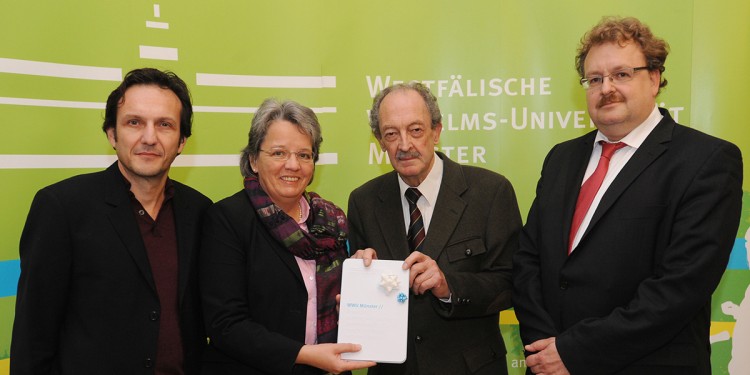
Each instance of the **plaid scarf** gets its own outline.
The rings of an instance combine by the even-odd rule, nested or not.
[[[317,317],[317,335],[318,343],[336,343],[338,314],[336,310],[335,296],[340,293],[341,267],[347,255],[346,244],[348,232],[347,221],[343,211],[332,203],[321,198],[318,194],[311,192],[304,194],[312,210],[306,222],[310,233],[303,231],[298,224],[275,204],[261,187],[256,176],[246,177],[244,183],[246,192],[261,221],[275,239],[289,250],[291,254],[303,259],[316,261]]]

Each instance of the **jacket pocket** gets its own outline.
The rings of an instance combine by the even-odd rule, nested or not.
[[[451,244],[447,245],[445,251],[448,261],[452,263],[458,261],[472,258],[479,255],[483,254],[487,251],[483,240],[479,237],[472,237],[457,241]]]

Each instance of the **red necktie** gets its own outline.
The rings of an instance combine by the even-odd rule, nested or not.
[[[423,242],[425,237],[425,231],[421,211],[418,209],[416,204],[419,198],[422,194],[417,188],[408,188],[405,193],[405,196],[408,202],[410,214],[410,222],[407,234],[407,238],[411,252],[416,251],[421,251]]]
[[[569,244],[568,255],[572,250],[572,246],[578,230],[596,195],[607,173],[610,160],[615,151],[627,145],[621,142],[613,143],[608,143],[604,141],[599,142],[602,146],[602,152],[597,167],[593,173],[582,185],[578,196],[569,237]]]

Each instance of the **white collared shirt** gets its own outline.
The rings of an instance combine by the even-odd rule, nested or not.
[[[416,187],[422,194],[417,203],[417,207],[420,211],[422,215],[425,231],[425,235],[427,235],[433,213],[441,184],[443,175],[444,163],[440,157],[435,153],[433,158],[434,162],[432,167],[426,178]],[[409,205],[405,195],[406,190],[411,187],[404,182],[399,175],[398,180],[405,226],[405,233],[408,233],[408,229],[410,222],[410,214]],[[452,293],[446,298],[439,298],[439,300],[445,303],[451,303],[452,299]]]
[[[656,127],[663,117],[659,111],[658,107],[654,105],[654,109],[647,119],[623,138],[619,141],[626,143],[626,146],[614,153],[611,159],[607,173],[598,191],[577,232],[571,247],[571,252],[574,251],[591,220],[604,194],[622,169],[649,135]],[[602,133],[598,131],[595,138],[593,149],[586,172],[582,181],[582,184],[593,174],[598,164],[601,155],[602,147],[598,141],[610,142]]]
[[[425,234],[428,233],[430,225],[441,183],[443,174],[443,160],[435,153],[433,158],[434,162],[430,171],[426,177],[417,188],[422,194],[417,203],[417,207],[421,212],[424,224]],[[411,187],[404,182],[399,175],[398,181],[405,227],[405,233],[407,233],[410,220],[410,215],[408,202],[405,196],[406,190]]]

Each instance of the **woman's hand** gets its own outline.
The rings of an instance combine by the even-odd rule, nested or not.
[[[336,374],[347,371],[371,367],[377,364],[375,362],[365,361],[351,361],[341,359],[341,353],[350,352],[357,352],[361,349],[361,345],[346,343],[340,343],[336,344],[326,344],[304,345],[297,356],[296,363],[308,365]]]

